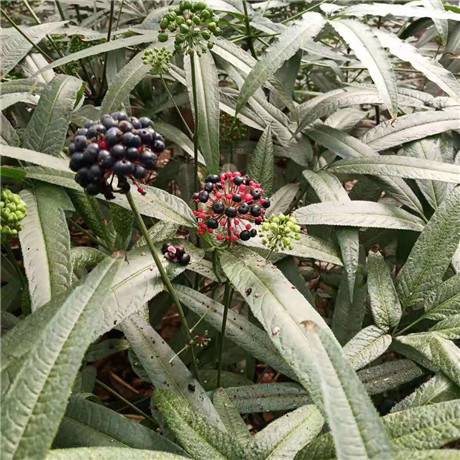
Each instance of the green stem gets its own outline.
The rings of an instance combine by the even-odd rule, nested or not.
[[[407,330],[411,328],[415,325],[417,324],[424,319],[426,318],[424,317],[426,316],[422,315],[421,316],[405,327],[402,330],[398,331],[396,335],[400,335],[407,331]]]
[[[133,199],[131,192],[128,192],[126,196],[136,221],[147,244],[156,265],[158,269],[165,288],[168,292],[176,305],[183,326],[185,330],[186,336],[190,347],[192,359],[192,368],[195,378],[198,378],[198,369],[197,362],[193,346],[193,338],[190,331],[191,331],[186,318],[184,310],[176,292],[161,261],[156,248],[153,243],[148,232],[148,230],[141,216]]]
[[[222,326],[220,335],[219,339],[218,352],[218,357],[217,380],[217,388],[219,388],[221,384],[222,361],[223,349],[225,337],[226,326],[228,313],[232,299],[233,294],[233,290],[231,286],[229,281],[225,282],[224,301],[224,309],[222,321]]]
[[[109,25],[108,26],[107,38],[106,41],[109,42],[111,41],[113,22],[115,1],[111,0],[110,5]],[[102,97],[102,95],[104,88],[104,83],[106,80],[106,74],[108,55],[108,51],[105,55],[103,68],[102,75],[100,91],[100,97]]]
[[[163,76],[164,75],[160,75],[160,78],[164,87],[166,92],[167,92],[168,96],[173,104],[181,120],[188,132],[191,138],[192,136],[193,138],[193,134],[187,123],[184,118],[171,93]]]
[[[198,107],[196,87],[196,82],[195,59],[195,53],[190,55],[191,70],[192,84],[192,93],[194,112],[194,133],[193,137],[194,149],[194,190],[198,190],[199,186],[198,167],[198,131],[199,127],[198,116]]]
[[[118,28],[121,17],[122,12],[125,1],[126,0],[122,0],[121,5],[120,3],[120,8],[118,13],[117,18],[115,29],[116,31]]]
[[[55,0],[55,3],[57,7],[59,14],[61,18],[61,20],[65,21],[66,19],[61,5],[59,1],[57,0]]]
[[[101,387],[112,394],[117,398],[123,402],[129,407],[156,425],[157,423],[156,421],[143,411],[129,401],[116,391],[109,386],[107,385],[103,382],[96,378],[96,383]]]
[[[253,36],[251,31],[249,18],[246,0],[243,0],[244,16],[244,20],[247,38],[247,44],[250,51],[253,57],[257,60],[257,55],[254,46],[253,40]]]

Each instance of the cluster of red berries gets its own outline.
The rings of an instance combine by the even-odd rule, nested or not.
[[[165,148],[164,138],[154,130],[152,121],[146,117],[129,117],[123,112],[116,112],[104,115],[99,122],[87,122],[82,129],[78,130],[73,141],[68,147],[71,154],[70,169],[77,173],[75,179],[85,190],[90,195],[104,194],[107,199],[114,199],[113,192],[126,193],[130,190],[129,178],[137,186],[140,193],[146,194],[139,184],[149,182],[153,177],[158,156]]]
[[[247,176],[243,176],[240,172],[227,172],[220,175],[209,175],[205,180],[205,184],[202,190],[194,194],[193,200],[201,205],[194,213],[198,220],[198,233],[202,235],[206,233],[215,234],[217,241],[235,242],[239,239],[246,241],[257,235],[257,231],[252,224],[259,225],[264,221],[266,209],[270,206],[270,201],[264,198],[264,192],[261,185]]]
[[[189,264],[191,259],[190,255],[186,253],[184,248],[181,246],[175,246],[170,243],[165,243],[162,247],[162,252],[166,259],[172,262],[185,266]]]

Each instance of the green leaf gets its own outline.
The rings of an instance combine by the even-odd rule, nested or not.
[[[10,158],[35,164],[41,166],[54,169],[59,171],[70,172],[67,161],[60,158],[56,158],[50,155],[22,148],[3,145],[1,148],[0,155],[4,157]]]
[[[385,331],[375,326],[369,326],[363,329],[348,342],[344,346],[343,350],[353,369],[357,370],[369,364],[383,354],[389,347],[392,341],[391,335],[385,333]]]
[[[64,146],[71,115],[73,109],[82,84],[82,81],[74,77],[66,75],[57,75],[49,84],[42,93],[38,105],[34,111],[32,116],[23,133],[24,147],[33,150],[56,156],[59,156]]]
[[[53,297],[65,293],[72,283],[72,273],[70,236],[65,215],[65,210],[74,209],[64,190],[48,185],[41,185],[33,191],[23,190],[20,194],[27,207],[27,214],[22,223],[22,229],[19,233],[23,258],[29,289],[32,311],[47,303]]]
[[[7,145],[17,146],[21,143],[18,135],[15,129],[5,115],[2,112],[0,115],[0,144]]]
[[[252,437],[246,424],[242,418],[239,412],[232,402],[223,388],[219,388],[213,392],[213,403],[230,435],[243,445],[248,442],[252,442]]]
[[[421,449],[439,448],[452,441],[457,440],[460,436],[460,399],[457,400],[432,404],[425,406],[414,407],[406,410],[393,413],[384,417],[385,425],[395,443],[399,447]]]
[[[435,138],[427,138],[411,143],[405,145],[403,151],[405,155],[419,159],[426,160],[431,160],[440,162],[443,161],[442,151],[444,146],[441,138]],[[432,208],[437,209],[445,198],[452,186],[444,182],[428,180],[416,180],[417,185],[420,190]]]
[[[458,187],[451,192],[432,217],[414,245],[405,264],[398,275],[397,289],[402,306],[408,307],[416,304],[423,300],[424,294],[438,285],[449,265],[460,239],[460,189]]]
[[[405,336],[398,336],[397,342],[414,349],[429,361],[430,366],[435,370],[440,370],[456,384],[460,386],[460,349],[450,340],[443,338],[433,332],[431,333],[410,334]]]
[[[56,433],[82,359],[88,346],[92,342],[95,324],[100,320],[101,311],[100,307],[119,265],[116,260],[107,258],[88,277],[83,284],[72,291],[44,328],[35,331],[37,338],[35,345],[29,354],[23,359],[15,377],[2,399],[2,451],[5,459],[35,457],[44,457]]]
[[[388,48],[390,52],[402,60],[410,63],[414,69],[419,71],[431,81],[438,85],[443,91],[452,97],[457,97],[460,93],[460,84],[453,74],[436,61],[428,58],[422,55],[417,48],[410,44],[406,43],[395,35],[381,30],[376,30],[376,34],[382,46]]]
[[[261,361],[269,365],[276,370],[290,377],[295,379],[295,375],[287,365],[267,336],[264,331],[260,330],[257,326],[248,321],[246,317],[237,313],[230,311],[227,318],[226,337],[239,346]],[[180,300],[200,317],[203,317],[205,321],[218,331],[221,331],[224,308],[223,305],[216,301],[197,291],[182,285],[175,285],[176,290]]]
[[[250,98],[282,65],[285,61],[289,59],[308,41],[315,37],[321,30],[325,23],[323,17],[318,13],[309,12],[303,15],[300,22],[288,28],[281,33],[277,41],[268,48],[265,53],[256,64],[247,77],[241,89],[236,110],[238,112],[243,108]]]
[[[329,202],[317,203],[302,207],[297,209],[293,214],[301,225],[330,225],[360,227],[380,228],[410,230],[415,231],[422,231],[424,227],[423,222],[417,217],[400,208],[392,205],[367,201],[356,201],[347,202]]]
[[[248,164],[248,175],[258,182],[261,183],[266,193],[270,195],[273,187],[274,171],[274,157],[273,144],[271,131],[271,127],[269,124],[262,134],[257,144],[255,149],[250,158]]]
[[[199,413],[215,426],[224,428],[220,418],[211,401],[204,390],[182,361],[162,338],[143,317],[143,313],[136,313],[123,321],[120,326],[137,357],[140,361],[150,380],[158,388],[174,389],[174,393],[188,402],[194,410]]]
[[[157,32],[149,32],[146,33],[125,38],[115,39],[111,41],[90,47],[74,53],[72,53],[62,58],[56,60],[41,69],[37,74],[43,73],[51,69],[73,62],[93,56],[122,48],[126,48],[146,43],[156,42],[157,36]]]
[[[312,405],[305,405],[279,418],[272,422],[265,428],[257,433],[255,437],[255,441],[264,452],[264,458],[268,460],[278,460],[285,459],[287,460],[295,458],[297,452],[316,437],[320,432],[324,423],[324,420],[317,408]]]
[[[392,280],[391,275],[382,255],[378,251],[377,253],[369,252],[368,257],[368,289],[371,309],[375,324],[380,328],[386,331],[397,326],[401,318],[402,311],[398,296]]]
[[[385,121],[381,123],[374,128],[369,130],[362,136],[361,141],[377,151],[387,150],[391,148],[398,147],[402,144],[451,130],[456,130],[460,129],[460,115],[458,110],[450,109],[442,111],[418,112],[396,118],[398,119]]]
[[[458,165],[425,159],[396,155],[379,155],[379,156],[337,161],[330,166],[327,170],[340,174],[369,174],[379,176],[393,176],[414,179],[418,179],[435,180],[454,183],[460,183],[460,165]]]
[[[158,451],[165,451],[179,454],[184,453],[180,448],[163,436],[139,423],[131,421],[126,417],[101,405],[77,396],[72,397],[67,407],[65,415],[55,439],[53,445],[60,448],[99,446],[115,446]]]
[[[390,446],[374,408],[361,383],[344,358],[341,348],[322,318],[305,299],[284,277],[274,266],[250,251],[237,248],[221,254],[220,260],[222,268],[231,282],[249,305],[254,315],[261,323],[275,346],[295,372],[299,380],[308,391],[314,402],[325,415],[334,437],[336,448],[339,456],[354,456],[390,458]]]
[[[194,110],[192,74],[192,64],[194,64],[195,79],[196,101],[198,113],[194,115],[197,125],[197,133],[199,146],[206,163],[209,172],[214,174],[219,172],[220,159],[219,138],[219,122],[220,118],[219,99],[219,83],[217,71],[214,61],[210,53],[205,53],[200,56],[195,55],[186,59],[185,64],[187,83],[192,110]]]
[[[113,80],[109,86],[107,91],[101,104],[101,113],[110,113],[121,108],[129,96],[131,92],[136,86],[150,71],[150,66],[144,64],[142,59],[145,51],[141,51],[133,58],[114,76]]]
[[[365,4],[359,4],[348,7],[340,11],[340,15],[354,16],[361,17],[369,15],[374,16],[385,16],[389,15],[394,16],[421,18],[450,19],[454,21],[460,21],[460,14],[430,8],[430,9],[417,6],[411,6],[392,3],[377,3],[371,4],[367,3]]]
[[[366,25],[360,22],[352,20],[334,20],[329,22],[330,24],[349,46],[356,56],[368,70],[381,96],[384,103],[392,116],[396,118],[398,110],[398,97],[396,79],[388,59],[383,49],[379,43],[372,29]]]
[[[396,454],[395,460],[404,460],[408,458],[412,460],[457,460],[458,456],[458,449],[436,449],[420,450],[400,449]]]
[[[441,402],[445,398],[446,400],[453,399],[449,396],[458,397],[460,396],[460,389],[455,384],[442,374],[438,373],[414,390],[414,391],[399,402],[391,409],[391,412],[395,412],[408,409],[413,407],[424,406],[437,402]]]
[[[71,250],[71,257],[72,271],[79,273],[82,270],[88,270],[94,267],[106,257],[105,253],[95,248],[91,247],[73,247]]]
[[[353,300],[356,277],[356,272],[358,267],[359,249],[359,234],[357,230],[353,229],[338,229],[336,234],[345,268],[347,276],[349,297]],[[331,175],[326,172],[322,171],[316,173],[309,170],[304,170],[303,175],[313,188],[320,201],[336,201],[349,202],[350,198],[340,182],[335,176]]]
[[[457,314],[460,310],[460,273],[457,274],[437,286],[425,297],[424,304],[425,313],[424,318],[439,320],[440,319],[445,319],[452,315]]]
[[[335,246],[329,242],[313,236],[302,233],[299,240],[293,241],[293,249],[287,249],[280,251],[275,251],[276,254],[280,254],[289,255],[302,258],[312,258],[337,265],[342,266],[342,262]],[[258,251],[266,256],[270,252],[263,244],[260,237],[256,236],[243,245],[259,250]]]
[[[154,391],[153,401],[161,413],[166,423],[177,439],[188,453],[194,458],[231,459],[238,459],[251,458],[246,456],[243,447],[233,438],[228,434],[220,430],[206,422],[199,412],[194,412],[185,399],[174,392],[162,389]]]
[[[27,40],[16,30],[12,28],[2,28],[2,43],[0,51],[0,77],[3,79],[29,52],[32,48],[32,44]],[[51,22],[30,27],[23,26],[21,29],[34,44],[39,43],[46,35],[54,32],[63,27],[65,23],[64,21],[60,22]]]
[[[49,451],[49,452],[46,456],[46,460],[124,460],[128,458],[131,460],[179,460],[187,458],[187,457],[165,452],[153,452],[149,450],[132,449],[121,447],[93,447],[89,448],[57,449]]]
[[[460,338],[460,313],[449,317],[441,321],[436,323],[435,325],[431,327],[429,331],[435,331],[438,336],[453,340]]]
[[[404,448],[426,449],[439,447],[458,438],[460,431],[458,423],[460,416],[460,400],[434,404],[424,407],[418,407],[395,413],[386,415],[383,419],[385,427],[398,450]],[[303,460],[321,460],[333,458],[334,450],[333,440],[330,434],[325,434],[306,447],[296,459]]]
[[[294,199],[300,188],[299,184],[295,183],[287,184],[282,187],[273,194],[270,198],[270,206],[267,211],[266,216],[276,215],[282,213],[287,213],[291,204]]]

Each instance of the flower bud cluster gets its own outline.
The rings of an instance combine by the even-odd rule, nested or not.
[[[170,243],[165,243],[162,247],[162,252],[166,259],[173,263],[177,263],[181,265],[185,266],[189,264],[191,259],[190,255],[186,253],[184,247],[176,245],[176,247]]]
[[[212,10],[208,8],[206,4],[202,2],[191,2],[187,0],[182,0],[177,7],[171,9],[160,21],[160,31],[158,38],[160,42],[166,42],[169,37],[168,32],[175,34],[174,48],[178,52],[187,53],[191,53],[195,51],[199,54],[213,47],[213,38],[221,34],[221,30],[218,25],[218,19]]]
[[[158,75],[163,75],[169,71],[172,54],[168,49],[164,48],[154,48],[145,50],[143,56],[143,60],[144,64],[150,66],[153,74]]]
[[[300,239],[301,229],[294,217],[282,215],[272,216],[264,222],[261,228],[260,234],[262,238],[262,242],[266,247],[272,251],[279,250],[293,250],[293,242]]]
[[[2,236],[9,237],[15,237],[21,229],[20,221],[21,222],[27,214],[26,205],[19,195],[14,193],[8,189],[4,189],[1,191],[0,210],[0,214],[1,218],[0,223],[0,232]]]

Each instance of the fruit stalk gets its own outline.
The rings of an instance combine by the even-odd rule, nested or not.
[[[133,199],[131,192],[128,191],[126,195],[130,206],[135,218],[135,219],[148,246],[151,254],[158,269],[165,288],[168,292],[176,305],[183,326],[184,326],[188,343],[190,347],[192,359],[192,371],[196,379],[198,379],[198,369],[197,362],[193,346],[194,342],[190,330],[187,319],[186,319],[183,307],[161,261],[156,248],[151,240],[146,226],[141,216]]]

